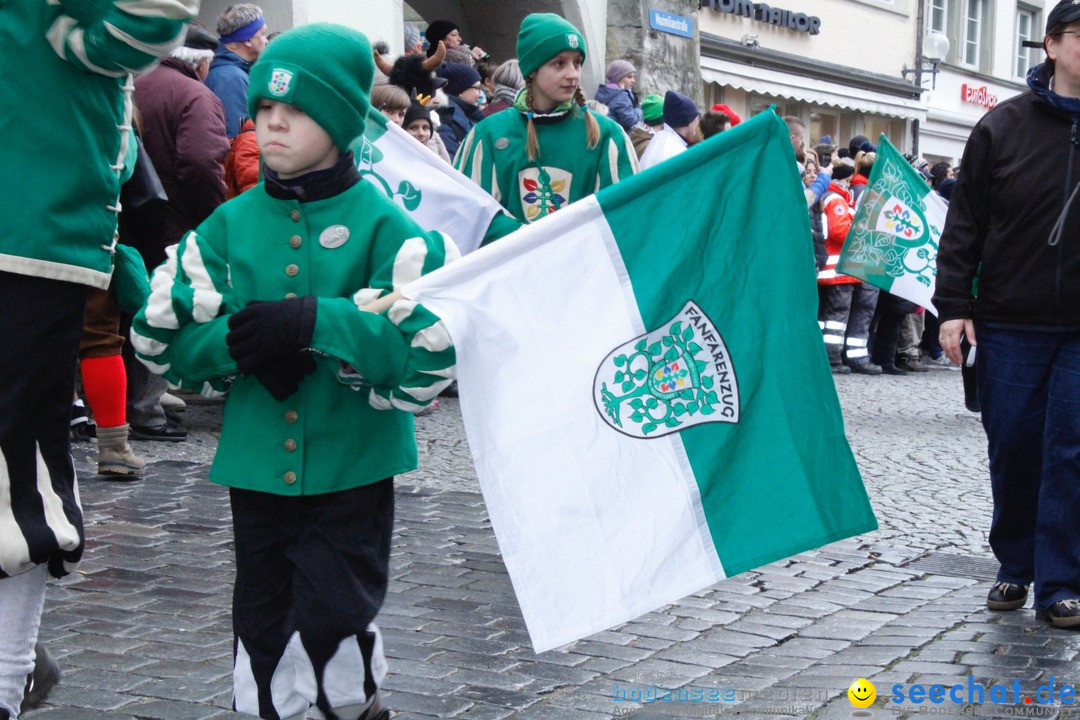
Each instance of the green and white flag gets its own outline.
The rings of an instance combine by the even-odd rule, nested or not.
[[[455,343],[463,419],[487,508],[536,651],[544,651],[621,623],[748,569],[877,527],[847,439],[817,320],[817,296],[808,219],[785,123],[766,112],[668,161],[588,197],[401,289],[404,295],[441,315]]]
[[[361,176],[379,187],[405,210],[424,230],[437,230],[451,237],[463,256],[478,248],[492,220],[503,209],[494,198],[379,112],[369,112],[364,134],[355,140],[350,148],[354,153]]]
[[[843,246],[837,272],[859,278],[875,286],[936,313],[931,301],[935,286],[938,246],[948,207],[947,203],[904,158],[883,133],[880,138],[876,159],[865,189],[860,197],[853,223]]]

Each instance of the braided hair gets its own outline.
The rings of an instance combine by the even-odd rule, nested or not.
[[[527,110],[527,153],[529,161],[535,161],[539,154],[539,144],[533,118],[535,114],[534,101],[534,91],[535,73],[525,79],[525,102]],[[598,145],[600,138],[600,128],[595,118],[586,106],[586,98],[579,84],[575,91],[574,100],[584,114],[586,129],[587,148],[591,150]]]

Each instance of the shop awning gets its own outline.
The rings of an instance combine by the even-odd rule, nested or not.
[[[712,82],[758,94],[804,102],[815,105],[848,109],[876,115],[923,121],[926,117],[926,110],[917,99],[906,98],[863,88],[846,86],[836,82],[759,67],[752,66],[712,57],[702,57],[702,74],[704,82]]]

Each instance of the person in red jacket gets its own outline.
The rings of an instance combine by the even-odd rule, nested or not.
[[[830,364],[834,373],[843,374],[855,371],[865,374],[881,374],[881,368],[870,363],[865,338],[861,347],[847,347],[848,365],[844,364],[844,352],[853,292],[860,280],[835,272],[841,250],[854,218],[854,206],[850,193],[850,185],[854,170],[853,165],[841,164],[833,170],[831,183],[820,201],[822,212],[827,258],[824,267],[818,272],[817,279],[819,286],[819,324],[822,329]]]
[[[250,119],[245,119],[237,136],[233,139],[231,147],[225,159],[224,166],[226,190],[226,199],[231,199],[253,187],[259,182],[259,172],[260,156],[255,134],[254,122]]]

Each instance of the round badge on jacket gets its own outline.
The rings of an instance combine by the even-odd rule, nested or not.
[[[319,242],[322,246],[331,249],[342,246],[350,237],[350,231],[343,225],[334,225],[327,228],[320,233]]]
[[[500,150],[505,149],[509,146],[509,141],[507,137],[501,137],[496,140],[494,144],[496,149]]]

